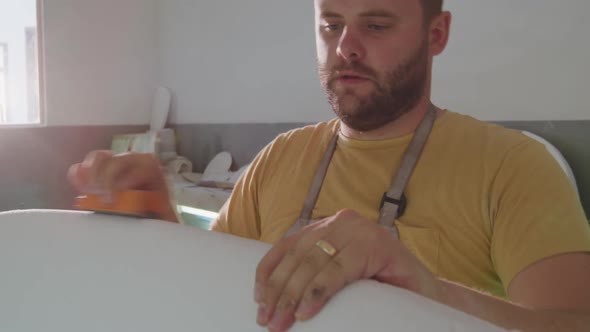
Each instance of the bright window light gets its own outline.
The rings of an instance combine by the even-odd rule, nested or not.
[[[41,93],[41,60],[40,33],[39,29],[41,0],[0,0],[0,125],[21,125],[40,124],[44,123]]]
[[[185,213],[203,217],[210,219],[216,219],[219,214],[215,212],[190,207],[182,205],[178,205],[178,211],[182,213]]]

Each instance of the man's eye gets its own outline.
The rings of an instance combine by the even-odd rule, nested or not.
[[[325,24],[324,27],[325,30],[330,31],[335,31],[340,29],[340,25],[338,24]]]
[[[370,30],[377,31],[383,31],[389,28],[387,27],[389,26],[373,24],[369,24],[368,27]]]

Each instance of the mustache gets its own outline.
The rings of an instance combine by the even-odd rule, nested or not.
[[[356,62],[351,62],[353,63],[335,65],[331,68],[320,68],[320,77],[325,81],[329,83],[335,80],[339,76],[341,72],[348,71],[352,71],[364,76],[373,81],[377,83],[377,73],[372,69],[360,63]]]

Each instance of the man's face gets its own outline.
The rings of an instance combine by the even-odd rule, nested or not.
[[[424,23],[422,6],[419,0],[315,0],[317,54],[320,79],[333,110],[346,125],[355,130],[362,132],[377,129],[395,120],[413,108],[424,94],[429,72],[430,62],[427,29]]]

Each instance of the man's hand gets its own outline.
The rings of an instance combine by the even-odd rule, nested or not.
[[[307,320],[316,315],[334,294],[353,281],[372,278],[379,281],[407,289],[439,301],[440,283],[421,262],[410,253],[388,230],[350,210],[344,210],[331,217],[315,222],[296,234],[277,243],[267,254],[258,265],[256,274],[255,299],[259,306],[257,321],[261,326],[268,326],[270,331],[284,331],[290,328],[296,320]]]
[[[143,154],[131,153],[114,155],[109,151],[93,151],[87,155],[82,162],[71,166],[68,172],[68,179],[80,194],[96,194],[102,196],[108,202],[116,193],[128,190],[146,190],[161,193],[166,200],[170,200],[170,196],[163,171],[156,156],[152,154]],[[167,214],[158,217],[165,220],[176,222],[176,216],[171,203],[167,208]]]

